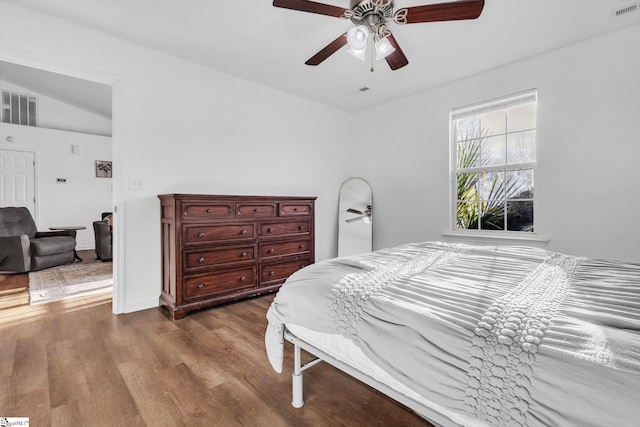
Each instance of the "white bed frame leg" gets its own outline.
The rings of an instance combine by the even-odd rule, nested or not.
[[[303,370],[301,364],[301,354],[300,347],[296,344],[294,344],[294,371],[292,375],[292,406],[296,408],[300,408],[304,405],[303,392]]]

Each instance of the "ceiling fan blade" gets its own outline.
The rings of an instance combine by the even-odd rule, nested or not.
[[[345,211],[347,212],[356,214],[360,215],[364,215],[364,212],[351,208],[349,208]]]
[[[322,62],[342,47],[347,43],[346,33],[344,33],[326,46],[312,57],[305,62],[306,65],[310,65],[314,66],[319,64]]]
[[[273,0],[273,6],[282,8],[325,15],[335,17],[341,17],[348,9],[343,8],[336,6],[305,0]]]
[[[345,220],[346,223],[352,223],[357,221],[361,221],[364,216],[358,216],[360,217],[356,217],[348,219]]]
[[[452,2],[424,5],[405,8],[397,10],[394,16],[394,21],[399,24],[405,24],[429,22],[459,20],[467,20],[479,18],[484,6],[484,0],[462,0]]]
[[[396,70],[405,66],[408,64],[408,60],[401,49],[393,35],[394,34],[389,34],[388,39],[392,45],[396,50],[389,55],[385,59],[392,70]]]

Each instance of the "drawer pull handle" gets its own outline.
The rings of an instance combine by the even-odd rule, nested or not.
[[[271,233],[275,230],[273,228],[269,228],[266,230],[270,233]]]
[[[199,263],[201,263],[205,261],[205,257],[200,257],[198,260]]]
[[[206,212],[208,213],[212,213],[212,209],[207,209]]]
[[[293,209],[294,213],[295,212],[299,209],[295,207]]]
[[[275,275],[275,271],[271,271],[269,274],[270,276],[274,276]]]
[[[266,252],[271,253],[275,252],[274,251],[274,250],[275,249],[271,248]]]
[[[240,281],[245,282],[246,281],[246,277],[244,276],[243,275],[240,279]]]
[[[242,252],[241,256],[244,257],[246,257],[248,255],[247,252]]]
[[[205,285],[203,284],[205,283],[201,283],[197,285],[198,289],[203,289]]]
[[[255,213],[256,211],[256,213],[260,211],[260,209],[259,208],[255,208],[254,211]]]
[[[298,230],[303,230],[304,228],[304,226],[300,225],[299,227],[298,225]]]
[[[204,237],[205,235],[205,233],[203,232],[199,232],[201,233],[198,233],[197,237],[200,238]]]
[[[304,247],[304,245],[299,245],[299,249],[303,249]]]
[[[243,235],[247,233],[247,231],[248,230],[245,229],[241,230],[240,234],[244,234]]]

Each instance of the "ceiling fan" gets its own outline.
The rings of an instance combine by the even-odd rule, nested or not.
[[[367,204],[367,208],[364,212],[362,211],[351,208],[347,208],[346,212],[353,213],[360,216],[351,218],[344,220],[348,223],[350,223],[355,222],[361,220],[366,223],[368,224],[371,222],[372,210],[372,206]]]
[[[305,62],[308,65],[318,65],[345,45],[349,44],[348,53],[364,61],[367,45],[371,42],[375,50],[371,55],[372,61],[375,54],[376,59],[384,58],[393,71],[408,65],[408,61],[393,35],[386,26],[391,20],[399,25],[441,21],[476,19],[482,12],[484,5],[484,0],[464,0],[442,3],[408,7],[398,9],[394,12],[393,0],[351,0],[349,9],[307,0],[273,0],[273,6],[283,8],[347,19],[351,20],[356,25],[341,35]]]

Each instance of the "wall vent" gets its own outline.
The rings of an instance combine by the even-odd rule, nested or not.
[[[362,87],[358,89],[361,92],[365,92],[369,90],[370,90],[370,88],[365,86],[366,87]]]
[[[640,4],[638,3],[633,3],[635,4],[630,4],[614,10],[612,12],[612,16],[617,17],[631,13],[640,11]]]

